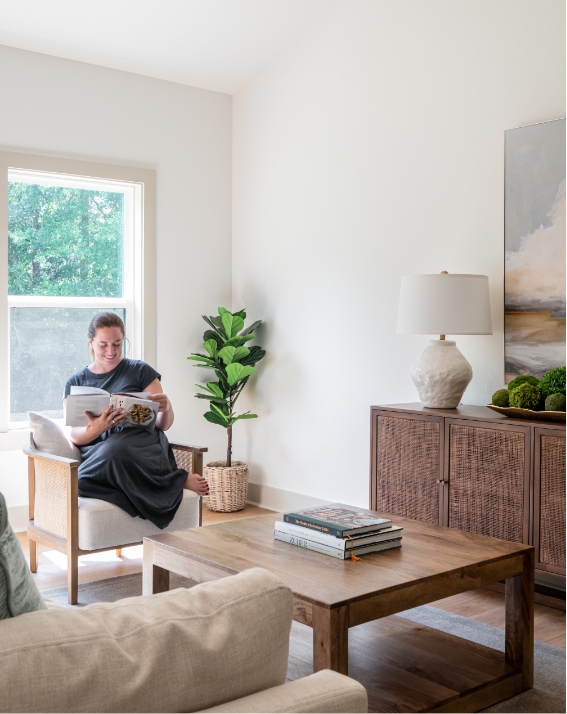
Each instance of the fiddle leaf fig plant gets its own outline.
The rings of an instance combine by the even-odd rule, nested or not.
[[[214,370],[217,380],[195,385],[202,391],[194,396],[209,401],[209,410],[203,416],[210,422],[226,428],[228,440],[226,466],[232,466],[232,428],[235,422],[241,419],[257,418],[256,414],[248,412],[239,415],[235,414],[235,404],[249,378],[256,370],[255,366],[267,353],[258,346],[247,347],[244,345],[255,337],[254,331],[262,323],[260,319],[245,329],[246,310],[233,313],[222,307],[218,307],[218,316],[202,316],[209,327],[203,335],[205,353],[193,353],[188,359],[198,363],[194,366]]]

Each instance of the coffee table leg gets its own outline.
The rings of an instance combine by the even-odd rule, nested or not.
[[[348,606],[330,609],[313,604],[312,615],[313,639],[313,671],[317,672],[323,669],[331,669],[347,676],[348,673]]]
[[[529,553],[525,554],[523,560],[523,573],[506,580],[506,627],[505,656],[507,663],[522,670],[522,684],[524,689],[532,688],[533,684],[534,640],[534,553],[533,548]]]
[[[144,540],[143,553],[143,595],[149,595],[162,592],[169,591],[169,571],[159,566],[153,565],[153,554],[151,544]]]

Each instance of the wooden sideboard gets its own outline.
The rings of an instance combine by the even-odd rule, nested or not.
[[[420,403],[371,406],[370,507],[374,510],[535,546],[536,573],[544,583],[565,589],[565,540],[566,534],[565,491],[565,423],[511,419],[482,406],[461,406],[455,409],[429,409]]]

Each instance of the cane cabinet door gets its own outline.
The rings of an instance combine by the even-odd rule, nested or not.
[[[442,417],[398,413],[373,409],[372,414],[371,462],[372,466],[370,499],[372,508],[378,511],[436,524],[440,523],[442,503],[443,447],[444,434]]]
[[[566,571],[566,527],[565,504],[566,495],[565,478],[566,471],[565,440],[565,431],[551,428],[535,428],[534,485],[534,543],[536,558],[536,569],[564,575]]]
[[[530,482],[531,450],[530,427],[498,424],[487,422],[447,419],[445,424],[446,436],[446,483],[447,525],[465,531],[522,543],[530,543]]]

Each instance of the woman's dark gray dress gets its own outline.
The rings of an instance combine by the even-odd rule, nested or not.
[[[160,528],[165,528],[173,519],[183,497],[183,488],[188,472],[177,467],[171,447],[165,434],[152,423],[149,427],[127,426],[116,426],[104,433],[89,445],[80,447],[83,459],[79,469],[79,496],[99,499],[115,504],[131,515],[147,519]],[[161,379],[159,373],[146,363],[138,360],[123,359],[113,370],[104,374],[96,374],[85,368],[72,376],[67,382],[65,388],[65,397],[69,395],[72,385],[99,387],[110,393],[123,392],[142,392],[156,379]]]

